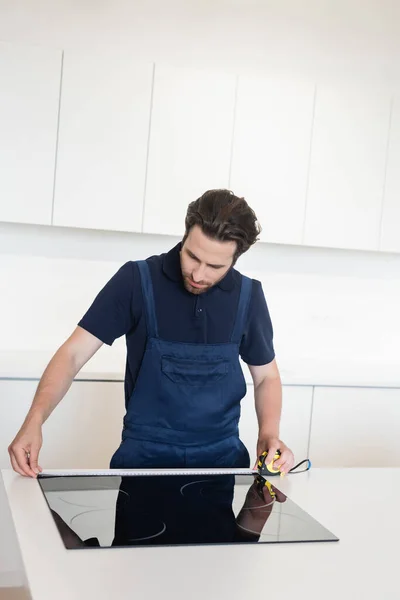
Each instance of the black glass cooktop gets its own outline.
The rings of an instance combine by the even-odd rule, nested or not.
[[[44,476],[38,480],[66,549],[181,545],[335,541],[339,539],[262,477],[252,475],[186,475],[116,476]]]

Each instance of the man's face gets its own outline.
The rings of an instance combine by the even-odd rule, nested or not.
[[[193,294],[199,294],[203,293],[219,282],[226,274],[232,265],[237,246],[235,241],[225,241],[223,242],[209,238],[204,234],[199,226],[195,225],[190,231],[188,236],[181,250],[180,255],[181,267],[183,279],[186,290]]]

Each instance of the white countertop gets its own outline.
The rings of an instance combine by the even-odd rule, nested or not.
[[[280,370],[283,385],[336,386],[391,387],[400,388],[400,359],[394,362],[384,361],[380,362],[362,359],[342,360],[338,358],[326,359],[321,359],[317,357],[298,357],[278,356],[277,360]],[[15,379],[26,378],[39,379],[51,358],[54,352],[41,350],[35,351],[14,351],[0,351],[0,379]],[[117,381],[123,381],[126,360],[123,345],[119,343],[118,352],[105,346],[87,363],[77,375],[76,380]],[[247,383],[253,383],[247,366],[243,364],[243,369]]]
[[[400,493],[400,469],[313,469],[309,473],[289,476],[275,485],[341,539],[335,543],[266,544],[257,545],[74,550],[65,549],[36,480],[23,478],[9,470],[1,471],[33,600],[76,600],[97,599],[184,600],[237,600],[262,598],[322,600],[366,600],[380,598],[387,600],[399,600],[398,571],[400,524],[398,508]]]

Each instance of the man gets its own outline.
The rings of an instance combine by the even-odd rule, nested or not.
[[[260,282],[243,276],[233,268],[238,258],[254,244],[260,231],[255,214],[244,199],[227,190],[211,190],[189,205],[185,221],[186,231],[183,242],[164,255],[154,256],[144,261],[126,263],[103,288],[71,336],[54,355],[43,375],[26,419],[9,449],[12,466],[21,475],[35,477],[40,471],[38,457],[42,442],[42,425],[66,393],[77,373],[104,343],[111,345],[119,336],[126,335],[127,355],[125,386],[126,411],[121,444],[111,459],[110,468],[166,468],[249,467],[250,457],[238,435],[240,403],[247,390],[239,361],[239,355],[248,365],[254,382],[255,404],[259,426],[257,456],[268,449],[267,463],[271,461],[279,447],[281,455],[274,465],[285,474],[293,467],[293,454],[279,438],[281,406],[281,382],[274,355],[272,325]]]

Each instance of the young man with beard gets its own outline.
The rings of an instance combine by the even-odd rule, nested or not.
[[[255,406],[259,424],[257,456],[268,449],[267,463],[271,461],[278,447],[282,454],[275,464],[286,474],[294,464],[293,454],[279,437],[282,388],[274,352],[271,320],[260,282],[241,275],[234,267],[237,259],[255,243],[260,230],[255,214],[244,199],[227,190],[210,190],[189,205],[185,221],[186,231],[182,242],[165,254],[134,262],[127,262],[102,289],[70,337],[59,349],[44,372],[28,415],[9,449],[12,466],[21,475],[35,477],[40,470],[38,457],[42,442],[42,425],[66,393],[77,373],[104,343],[111,345],[119,336],[126,335],[127,355],[125,382],[125,414],[121,444],[111,459],[110,468],[179,468],[246,467],[250,465],[249,453],[239,438],[240,403],[246,392],[246,385],[238,357],[248,364],[254,382]]]

